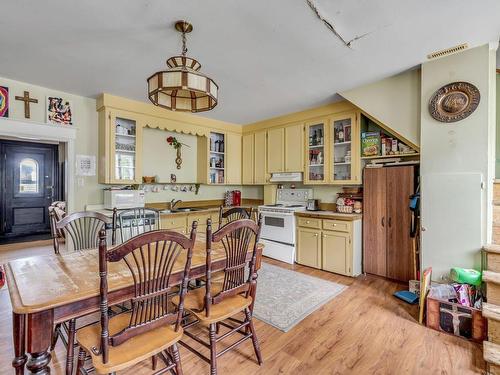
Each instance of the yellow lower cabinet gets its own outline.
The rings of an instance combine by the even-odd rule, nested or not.
[[[188,214],[187,219],[187,227],[191,228],[193,221],[197,221],[198,223],[198,228],[202,227],[200,226],[204,226],[206,227],[208,219],[211,219],[211,214],[206,212],[200,212],[196,213],[197,212]]]
[[[350,274],[350,266],[348,262],[350,251],[351,242],[349,233],[328,231],[322,231],[322,268],[327,271],[342,274]]]
[[[176,230],[180,228],[184,230],[185,230],[187,217],[186,215],[182,215],[176,214],[170,215],[166,214],[168,215],[161,215],[160,220],[161,229],[174,229]]]
[[[297,245],[297,263],[310,267],[321,268],[321,230],[308,229],[299,227],[297,231],[298,238]]]

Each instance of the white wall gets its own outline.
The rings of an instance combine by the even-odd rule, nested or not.
[[[494,59],[496,46],[485,45],[443,58],[427,62],[422,65],[421,89],[421,169],[422,195],[422,227],[426,229],[422,234],[422,264],[424,268],[432,266],[434,279],[438,279],[447,274],[452,266],[475,268],[480,267],[480,250],[483,244],[487,242],[491,225],[491,196],[493,175],[494,151],[492,144],[495,137],[494,116],[495,105],[494,90]],[[481,101],[476,111],[464,120],[449,124],[438,122],[431,117],[426,104],[434,92],[442,86],[455,81],[467,81],[477,86],[481,94]],[[481,190],[481,179],[485,185]]]
[[[495,169],[496,167],[495,177],[500,180],[500,73],[497,73],[496,76],[496,127],[497,131],[496,138],[496,160]],[[500,61],[497,61],[499,65]]]
[[[367,113],[374,117],[417,146],[420,146],[420,69],[414,69],[373,83],[340,93],[345,98]]]

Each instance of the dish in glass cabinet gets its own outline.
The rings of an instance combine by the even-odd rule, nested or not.
[[[475,111],[480,101],[480,93],[477,87],[470,83],[466,82],[453,82],[442,87],[434,93],[429,102],[429,112],[433,118],[441,122],[451,123],[465,119]]]

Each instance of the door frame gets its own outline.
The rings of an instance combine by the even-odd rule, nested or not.
[[[75,198],[75,143],[77,130],[74,126],[48,124],[30,121],[31,122],[4,118],[0,118],[0,130],[1,138],[6,140],[21,141],[25,141],[35,143],[53,143],[55,142],[64,144],[64,157],[58,160],[64,162],[64,188],[63,197],[66,202],[68,212],[73,211],[75,206],[74,196]]]

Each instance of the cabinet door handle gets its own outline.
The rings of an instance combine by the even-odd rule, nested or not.
[[[385,227],[385,217],[382,217],[381,222],[382,227]]]
[[[306,223],[307,224],[309,224],[311,222],[307,220]]]
[[[391,228],[392,220],[392,219],[390,216],[388,219],[388,224],[389,228]]]
[[[327,235],[323,235],[323,238],[327,238]]]
[[[316,232],[315,237],[318,237],[318,234]]]
[[[335,227],[338,225],[335,223],[332,225]]]

